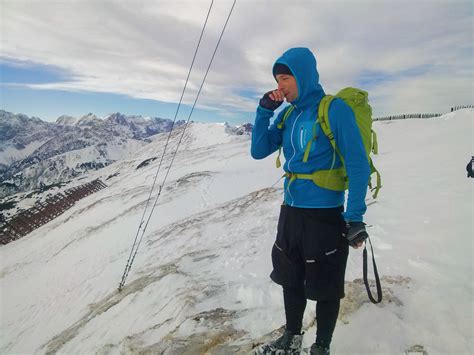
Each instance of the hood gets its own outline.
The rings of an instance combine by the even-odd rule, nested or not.
[[[317,105],[321,99],[325,94],[319,82],[319,74],[316,65],[316,60],[312,52],[307,48],[291,48],[284,53],[281,57],[277,59],[274,65],[278,63],[284,64],[290,69],[296,79],[298,90],[298,97],[291,103],[299,108],[303,108],[312,105]]]

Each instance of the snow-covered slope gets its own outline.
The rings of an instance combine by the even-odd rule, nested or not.
[[[99,354],[139,353],[178,354],[245,354],[257,342],[284,323],[281,289],[270,281],[271,262],[270,257],[282,195],[281,182],[272,187],[281,175],[273,156],[261,161],[251,160],[249,137],[227,134],[225,125],[192,124],[188,129],[143,240],[124,289],[119,293],[117,289],[138,228],[166,139],[163,134],[128,158],[89,175],[90,179],[101,177],[110,186],[80,201],[60,217],[23,238],[0,248],[1,266],[0,274],[1,304],[0,352],[8,354],[26,353]],[[377,306],[370,304],[359,280],[362,273],[362,251],[351,250],[347,273],[347,296],[344,300],[332,347],[334,354],[399,354],[419,344],[431,354],[469,354],[473,347],[472,330],[473,287],[472,278],[472,208],[473,181],[466,178],[465,166],[472,153],[472,110],[463,110],[431,120],[409,120],[376,123],[380,154],[376,160],[384,185],[376,202],[371,201],[366,217],[384,288],[385,302]],[[310,346],[314,336],[314,302],[309,302],[305,318],[305,345]],[[169,152],[174,152],[180,133],[175,131],[169,145]],[[163,168],[156,181],[159,186],[166,172]],[[158,158],[138,169],[139,164],[150,158]],[[168,167],[172,153],[166,156],[163,167]]]

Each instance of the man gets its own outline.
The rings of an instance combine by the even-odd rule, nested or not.
[[[468,163],[466,167],[467,175],[468,179],[469,177],[473,178],[474,176],[473,165],[474,157],[473,155],[471,159]]]
[[[363,221],[363,216],[366,210],[365,199],[370,170],[362,139],[351,108],[339,99],[334,99],[329,108],[329,120],[336,144],[344,160],[349,182],[347,208],[344,213],[344,192],[325,189],[306,179],[291,180],[287,177],[284,184],[284,201],[280,213],[276,241],[272,250],[273,271],[270,276],[272,280],[283,287],[286,327],[283,336],[260,347],[256,354],[299,354],[302,346],[302,321],[307,299],[316,300],[317,332],[315,342],[311,348],[311,354],[328,355],[339,311],[340,299],[344,297],[344,278],[349,244],[357,249],[368,236]],[[319,104],[325,94],[320,84],[314,56],[308,48],[292,48],[285,52],[273,65],[273,75],[278,84],[277,89],[266,93],[260,101],[252,134],[251,154],[254,159],[263,159],[282,146],[285,159],[284,170],[288,173],[310,174],[318,170],[326,170],[341,167],[341,161],[316,120]],[[285,99],[295,108],[281,126],[286,109],[282,111],[270,126],[270,118]],[[314,132],[316,137],[311,147],[307,161],[303,161],[308,141],[314,138]]]

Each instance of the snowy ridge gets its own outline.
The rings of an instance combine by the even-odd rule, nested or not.
[[[251,160],[249,137],[228,134],[224,125],[191,124],[186,131],[183,141],[123,291],[117,290],[166,140],[164,133],[129,157],[88,175],[90,179],[99,177],[110,186],[81,201],[61,216],[25,237],[0,248],[2,303],[0,353],[88,353],[111,354],[148,352],[155,353],[177,353],[244,354],[284,323],[281,289],[270,281],[271,262],[270,257],[282,195],[281,182],[271,187],[281,177],[281,170],[275,169],[275,156],[259,161]],[[348,291],[334,336],[332,351],[336,354],[401,354],[419,344],[430,354],[469,354],[473,347],[471,310],[473,302],[472,249],[465,246],[472,244],[472,182],[465,176],[465,166],[472,153],[472,128],[473,110],[462,110],[436,119],[381,122],[373,124],[379,139],[379,155],[375,163],[382,175],[383,187],[377,201],[370,204],[366,217],[384,289],[384,302],[378,306],[370,305],[358,278],[362,276],[362,251],[351,251],[346,276]],[[309,347],[314,337],[314,302],[308,302],[304,324],[307,329],[303,343]],[[163,167],[168,166],[183,128],[173,133]],[[158,158],[137,170],[139,163],[154,157]],[[163,169],[156,181],[160,184],[165,173]]]

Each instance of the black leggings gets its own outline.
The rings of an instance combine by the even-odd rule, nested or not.
[[[294,334],[301,334],[302,321],[307,302],[306,299],[304,285],[300,287],[283,287],[285,312],[286,316],[286,328]],[[317,325],[316,342],[318,345],[329,346],[335,328],[340,306],[340,299],[335,300],[318,301],[316,307],[316,319]]]

